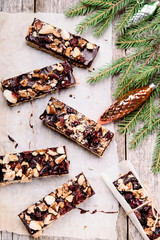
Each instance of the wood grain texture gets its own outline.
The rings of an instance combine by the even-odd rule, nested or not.
[[[158,175],[155,176],[151,171],[152,157],[154,147],[155,143],[156,133],[146,139],[142,142],[142,145],[140,145],[135,149],[130,150],[128,147],[129,141],[132,135],[128,138],[127,143],[127,152],[128,160],[130,160],[134,166],[143,183],[143,184],[147,184],[148,187],[151,192],[152,196],[153,196],[157,203],[159,203],[160,199],[159,193],[160,185],[160,176]],[[138,232],[130,220],[129,221],[129,230],[128,234],[129,236],[129,240],[141,240],[143,239]]]
[[[117,232],[118,240],[127,240],[127,218],[126,214],[121,206],[119,206],[119,213],[117,223]],[[117,147],[118,153],[119,161],[122,161],[126,159],[125,152],[125,135],[119,134],[118,131],[117,123],[115,123],[115,133],[116,131],[115,138],[117,143]],[[112,52],[113,50],[112,59],[113,61],[123,56],[125,56],[125,51],[118,49],[117,48],[115,45],[116,40],[116,36],[114,30],[114,26],[117,19],[116,18],[113,24],[112,37]],[[116,87],[116,77],[113,77],[112,80],[111,89],[112,87],[112,93],[115,91]],[[114,102],[115,100],[112,96],[112,101]]]
[[[14,13],[23,12],[34,12],[34,0],[0,0],[0,10],[6,12]]]

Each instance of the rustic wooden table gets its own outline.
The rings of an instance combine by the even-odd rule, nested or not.
[[[158,190],[160,189],[160,175],[155,176],[151,173],[150,169],[153,150],[154,145],[155,141],[155,133],[146,140],[143,141],[143,144],[134,150],[129,150],[128,144],[129,142],[129,136],[119,135],[117,132],[115,137],[118,145],[118,150],[119,160],[121,161],[125,159],[131,160],[143,182],[147,181],[152,193],[157,201],[157,203],[160,199],[160,195]],[[4,12],[14,13],[23,12],[51,12],[62,13],[66,9],[79,1],[77,0],[0,0],[0,10]],[[119,210],[119,215],[117,223],[117,240],[143,240],[139,234],[132,223],[126,216],[121,206]],[[29,240],[33,238],[26,236],[22,236],[12,233],[4,232],[0,232],[0,240]],[[125,53],[121,51],[116,49],[114,45],[114,31],[113,34],[113,59],[117,58],[124,55]],[[39,238],[45,240],[63,240],[61,239],[72,240],[67,238],[44,237]],[[115,84],[115,79],[113,79],[112,88],[114,92]],[[117,129],[116,123],[115,128]],[[108,239],[111,240],[116,240],[114,239]]]

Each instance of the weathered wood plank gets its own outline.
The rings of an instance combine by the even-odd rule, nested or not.
[[[1,233],[1,239],[4,240],[12,240],[12,236],[13,234],[6,231],[2,232]]]
[[[44,0],[36,0],[36,12],[51,12],[62,13],[68,8],[72,6],[78,2],[80,1],[76,0],[46,0],[48,1]]]
[[[34,12],[34,0],[1,0],[0,3],[0,10],[6,12],[14,13],[23,12]]]
[[[129,139],[127,142],[127,152],[128,160],[130,160],[133,164],[142,181],[145,185],[146,182],[152,194],[157,202],[158,203],[160,199],[159,193],[158,189],[160,189],[160,176],[158,175],[155,176],[151,171],[152,157],[153,150],[155,143],[156,134],[151,135],[153,136],[149,136],[149,138],[144,140],[142,143],[142,145],[138,146],[136,149],[130,150],[128,148]],[[142,238],[130,220],[129,221],[129,233],[128,231],[129,236],[129,240],[142,240]]]
[[[127,240],[127,217],[124,211],[120,205],[119,212],[117,223],[117,239],[120,240]],[[115,138],[117,143],[117,147],[118,153],[119,161],[121,161],[125,160],[125,136],[121,134],[118,133],[118,131],[117,122],[115,125]],[[112,37],[112,52],[113,50],[112,59],[113,61],[125,55],[125,51],[118,49],[117,48],[115,45],[116,39],[115,30],[114,32],[114,27],[116,20],[115,20],[113,24]],[[113,94],[116,88],[116,78],[115,76],[112,80],[111,89],[112,87],[112,92]],[[116,100],[113,97],[112,96],[112,101]]]

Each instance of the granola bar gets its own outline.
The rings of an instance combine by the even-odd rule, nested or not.
[[[74,64],[77,66],[86,68],[91,66],[92,63],[97,54],[99,48],[100,47],[95,44],[91,43],[87,40],[77,35],[72,34],[63,29],[60,29],[50,24],[44,22],[36,18],[35,18],[32,24],[29,28],[26,38],[26,41],[30,46],[40,50],[42,50],[50,54],[62,59],[68,59]]]
[[[98,156],[102,156],[104,152],[110,143],[112,139],[114,134],[100,125],[101,124],[98,124],[94,121],[88,118],[71,107],[60,101],[52,97],[49,101],[46,109],[42,115],[40,117],[41,120],[49,127],[63,134],[72,140],[73,140],[90,151]]]
[[[134,209],[144,204],[143,206],[134,211],[135,214],[140,223],[144,230],[144,231],[149,239],[152,240],[156,239],[160,239],[160,217],[158,217],[158,221],[156,223],[156,220],[157,210],[153,207],[151,202],[147,202],[149,201],[149,199],[140,183],[139,182],[132,172],[131,171],[126,174],[122,176],[117,180],[113,182],[114,185],[120,193],[125,199],[132,209]]]
[[[82,202],[90,197],[95,194],[91,186],[82,172],[80,174],[71,180],[64,184],[63,185],[62,187],[58,188],[53,192],[47,195],[41,200],[37,202],[19,214],[19,216],[30,235],[31,235],[35,238],[40,236],[42,233],[42,231],[52,223],[73,209]]]
[[[41,69],[37,69],[27,73],[5,80],[2,84],[2,88],[3,94],[6,99],[9,106],[14,106],[24,102],[30,101],[34,99],[42,97],[49,93],[51,93],[57,91],[61,89],[70,87],[75,85],[76,83],[75,77],[74,77],[71,64],[66,61],[62,63],[60,63],[54,64],[50,66],[45,67]]]
[[[67,159],[66,150],[64,146],[60,147],[57,147],[37,150],[31,151],[27,151],[13,154],[9,153],[3,156],[0,156],[0,186],[4,186],[12,183],[23,182],[27,182],[32,181],[33,178],[43,177],[47,176],[58,175],[68,174],[69,170],[69,162]]]

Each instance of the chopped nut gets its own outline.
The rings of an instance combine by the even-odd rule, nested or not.
[[[57,45],[61,44],[61,41],[59,39],[55,38],[54,41],[55,44]]]
[[[27,88],[28,94],[32,99],[35,95],[35,92],[30,88],[28,90]]]
[[[28,168],[26,174],[25,173],[26,177],[31,178],[33,176],[33,172],[32,168]]]
[[[43,88],[41,84],[37,82],[35,82],[33,86],[33,88],[34,88],[39,91],[42,91]]]
[[[57,100],[53,102],[53,104],[55,107],[56,108],[62,109],[64,106],[65,105],[61,102]]]
[[[147,235],[151,235],[153,232],[151,228],[145,228],[144,230]]]
[[[64,69],[62,65],[60,64],[59,63],[56,69],[58,70],[56,71],[63,72]]]
[[[56,44],[57,43],[52,43],[49,45],[52,50],[57,51],[58,47]]]
[[[133,188],[133,186],[131,182],[130,181],[127,185],[126,183],[126,186],[128,190],[132,190]]]
[[[70,35],[68,31],[67,33],[67,31],[63,29],[61,32],[61,35],[64,40],[69,40],[70,39]]]
[[[33,170],[33,176],[35,177],[39,177],[39,174],[37,169],[35,167]]]
[[[64,202],[59,202],[59,206],[60,208],[64,208]]]
[[[35,25],[35,29],[38,30],[40,30],[41,29],[43,24],[42,23],[40,20],[37,20],[34,25]]]
[[[32,153],[33,156],[37,156],[38,154],[39,153],[35,151],[33,152]]]
[[[47,215],[47,216],[44,220],[44,224],[46,225],[50,224],[53,220],[52,218],[52,214],[51,214]]]
[[[63,49],[62,47],[60,48],[58,48],[57,51],[58,53],[62,53]]]
[[[48,206],[44,203],[40,203],[42,204],[38,205],[38,207],[42,212],[47,210],[48,208]]]
[[[31,219],[29,215],[25,214],[25,219],[29,225],[29,222],[30,224]]]
[[[57,150],[58,153],[61,154],[65,153],[64,148],[65,147],[58,147]]]
[[[28,98],[28,95],[27,90],[19,90],[18,93],[22,98]]]
[[[27,213],[29,214],[34,213],[34,210],[36,206],[34,205],[33,205],[27,209]]]
[[[58,197],[62,196],[63,193],[62,188],[58,188],[57,191],[57,195]]]
[[[36,221],[32,220],[29,225],[29,229],[30,228],[34,230],[41,230],[43,226],[44,225],[42,221]]]
[[[36,38],[37,36],[37,32],[35,30],[32,35],[34,35],[32,36]]]
[[[82,48],[86,45],[87,41],[83,39],[80,39],[78,43],[78,45]]]
[[[48,212],[51,213],[56,216],[58,213],[50,207],[49,206]]]
[[[68,202],[72,202],[74,197],[73,195],[70,195],[66,197],[66,199]]]
[[[70,43],[68,42],[70,41],[66,41],[65,44],[66,47],[68,47]]]
[[[78,47],[75,47],[71,54],[73,54],[71,55],[75,58],[77,58],[81,56],[81,53]]]
[[[83,175],[79,175],[81,176],[78,178],[78,184],[81,185],[84,183],[85,179]]]
[[[36,168],[39,172],[42,168],[38,162],[36,165]]]
[[[55,198],[53,196],[47,195],[44,199],[48,205],[52,205],[55,201]]]
[[[32,31],[32,26],[29,26],[28,32],[27,33],[27,37]]]
[[[61,155],[60,157],[56,158],[55,162],[56,164],[60,164],[66,157],[66,155]]]
[[[15,94],[14,92],[8,90],[4,90],[3,95],[4,93],[4,96],[8,102],[13,103],[17,103],[18,98]]]
[[[31,75],[33,76],[31,77],[36,78],[40,78],[40,75],[37,73],[35,73]]]
[[[57,31],[56,30],[54,27],[52,33],[54,33],[52,34],[58,38],[62,37],[61,36],[61,34]]]
[[[47,152],[50,156],[56,156],[57,154],[57,152],[55,152],[49,149]]]
[[[86,48],[90,50],[93,50],[94,46],[92,43],[87,43]]]
[[[22,177],[22,169],[20,169],[16,174],[17,177]]]
[[[26,87],[28,83],[28,79],[24,79],[20,81],[20,84],[24,87]]]
[[[3,158],[3,162],[4,164],[7,163],[14,161],[18,161],[18,159],[17,155],[11,154],[6,154]]]
[[[53,32],[54,28],[52,25],[48,24],[44,24],[39,32],[39,34],[48,34]]]
[[[70,57],[72,49],[72,47],[67,47],[66,52],[65,50],[65,55],[68,57]]]
[[[155,221],[151,218],[147,218],[147,226],[152,227],[154,225]]]
[[[15,172],[13,171],[9,171],[11,172],[6,172],[4,175],[4,181],[12,181],[15,177]]]

